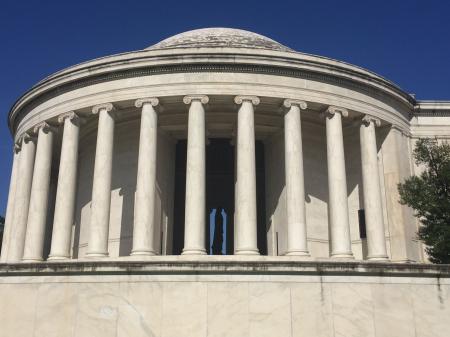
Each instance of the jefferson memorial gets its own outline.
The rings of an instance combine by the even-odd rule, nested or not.
[[[422,169],[416,166],[412,154],[417,138],[430,137],[446,142],[450,137],[450,101],[422,101],[375,73],[341,61],[299,52],[261,35],[237,29],[209,28],[181,33],[141,50],[103,57],[64,69],[39,82],[16,101],[7,118],[15,144],[0,264],[0,336],[308,336],[448,336],[450,329],[450,265],[431,265],[416,234],[419,224],[412,210],[400,204],[396,185]]]

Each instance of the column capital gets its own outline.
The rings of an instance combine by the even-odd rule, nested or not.
[[[155,97],[149,97],[145,98],[141,98],[136,100],[135,102],[135,106],[138,108],[139,108],[146,104],[150,104],[154,107],[158,105],[159,103],[159,99]]]
[[[348,117],[348,111],[347,109],[335,106],[329,106],[325,112],[322,114],[326,117],[331,117],[337,113],[339,113],[343,116],[341,117]]]
[[[257,105],[261,102],[260,101],[259,97],[255,96],[254,96],[239,95],[234,98],[234,102],[239,105],[246,101],[250,102],[254,105],[256,106]]]
[[[84,119],[79,116],[76,112],[72,111],[68,111],[68,112],[63,113],[58,116],[58,122],[59,124],[63,124],[66,119],[68,119],[74,123],[74,124],[78,125],[85,121],[84,120]]]
[[[207,104],[209,101],[209,97],[206,95],[185,95],[183,99],[184,104],[191,104],[192,101],[199,101],[203,104]]]
[[[31,141],[35,141],[38,139],[35,136],[30,133],[30,131],[27,131],[20,136],[18,140],[19,143],[22,143],[22,141],[26,143],[30,142]]]
[[[39,133],[39,132],[41,129],[44,133],[55,132],[57,131],[57,128],[53,126],[46,122],[41,122],[34,126],[33,131],[35,134]]]
[[[18,143],[14,143],[13,148],[13,153],[19,153],[21,150],[21,146],[20,142]]]
[[[283,106],[286,108],[290,108],[293,106],[298,106],[301,110],[305,110],[307,108],[307,104],[305,101],[293,99],[285,99],[283,102]]]
[[[102,110],[106,110],[108,112],[112,111],[114,108],[113,104],[111,103],[103,103],[105,104],[101,104],[93,106],[92,111],[93,114],[95,115],[99,113],[101,109]]]
[[[377,127],[379,127],[381,124],[381,120],[378,118],[368,114],[367,114],[361,119],[361,123],[366,126],[368,126],[372,123]]]

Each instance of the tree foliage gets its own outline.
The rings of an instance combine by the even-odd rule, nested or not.
[[[4,225],[5,221],[4,217],[0,216],[0,225]]]
[[[413,154],[417,165],[422,166],[425,170],[418,176],[413,176],[398,185],[400,197],[400,202],[409,206],[413,209],[421,224],[418,231],[418,237],[426,246],[426,251],[432,263],[450,263],[450,145],[446,143],[438,144],[436,140],[426,138],[418,140]]]

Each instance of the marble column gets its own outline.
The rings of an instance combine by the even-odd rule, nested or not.
[[[342,123],[342,117],[348,117],[348,111],[342,108],[330,106],[325,113],[326,119],[327,155],[329,196],[328,205],[328,211],[331,246],[331,257],[336,258],[353,258],[351,243],[348,209],[347,189],[345,163],[343,138]]]
[[[237,115],[237,175],[235,209],[235,235],[237,235],[235,250],[235,255],[255,255],[259,254],[257,243],[257,211],[256,186],[255,143],[254,106],[258,105],[260,101],[258,97],[254,96],[235,96],[235,103],[241,106]]]
[[[133,246],[131,255],[156,255],[154,244],[155,236],[154,209],[155,211],[156,175],[157,145],[157,114],[154,108],[159,102],[157,98],[145,98],[136,100],[135,106],[139,108],[142,107],[141,118],[139,148],[136,195],[135,200],[135,206],[133,236]]]
[[[19,167],[20,155],[20,145],[14,143],[13,154],[13,161],[10,182],[8,197],[5,219],[4,230],[0,258],[0,262],[6,262],[7,260],[8,246],[13,224],[14,224],[13,218],[14,214],[14,208],[16,192],[18,172]]]
[[[99,114],[97,137],[92,194],[91,213],[87,257],[99,258],[108,256],[108,246],[111,194],[111,187],[113,156],[114,134],[114,117],[112,111],[114,106],[110,103],[98,105],[93,107],[92,114]]]
[[[297,100],[285,99],[284,106],[289,109],[284,116],[285,157],[286,200],[287,218],[287,237],[288,245],[286,255],[294,255],[309,256],[307,244],[306,216],[304,182],[303,158],[302,143],[301,120],[301,110],[305,110],[307,106],[306,102]]]
[[[368,254],[367,258],[370,260],[388,260],[387,256],[382,205],[380,184],[378,166],[377,150],[375,126],[380,126],[380,120],[369,115],[364,115],[360,128],[360,142],[361,150],[362,172],[364,203],[365,219],[367,240]]]
[[[36,155],[34,169],[31,192],[30,203],[28,213],[28,220],[26,232],[23,260],[27,262],[38,262],[43,260],[43,253],[45,234],[45,230],[47,222],[48,205],[51,173],[53,148],[53,140],[56,129],[45,122],[38,124],[34,129],[34,133],[38,134]]]
[[[51,246],[49,260],[57,260],[70,258],[70,249],[72,234],[72,227],[74,220],[74,215],[76,195],[76,187],[77,175],[79,138],[81,119],[74,111],[62,114],[58,118],[58,122],[63,125],[63,134],[57,188],[56,199]]]
[[[206,218],[206,150],[205,111],[203,105],[209,103],[209,97],[202,95],[184,96],[183,103],[190,104],[188,120],[187,159],[186,168],[186,189],[185,212],[185,225],[184,248],[182,254],[206,254],[205,243]]]
[[[22,137],[21,144],[21,150],[18,175],[19,179],[17,180],[16,193],[14,204],[14,214],[13,219],[14,223],[10,235],[7,262],[18,262],[22,259],[23,255],[29,208],[34,164],[36,148],[35,140],[36,139],[27,133]]]

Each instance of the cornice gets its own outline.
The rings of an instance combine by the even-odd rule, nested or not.
[[[406,104],[411,110],[415,103],[414,99],[392,83],[376,75],[336,60],[323,65],[324,58],[310,56],[308,60],[299,58],[298,53],[283,53],[288,55],[295,54],[297,58],[291,57],[278,58],[267,55],[261,55],[257,57],[250,55],[245,55],[247,59],[243,58],[242,62],[250,63],[231,63],[231,55],[238,59],[237,55],[215,54],[208,58],[211,62],[205,62],[205,55],[189,55],[193,59],[189,61],[181,61],[177,55],[167,55],[166,64],[161,64],[162,59],[157,63],[150,64],[149,57],[141,57],[140,61],[147,66],[136,67],[139,58],[132,58],[133,53],[123,55],[133,60],[126,62],[105,62],[112,57],[106,57],[103,63],[96,61],[95,69],[90,70],[89,65],[95,61],[88,62],[83,66],[75,66],[76,70],[68,69],[48,78],[32,88],[19,99],[12,108],[9,114],[9,126],[12,131],[26,114],[36,106],[54,97],[76,89],[105,82],[129,78],[174,73],[229,72],[262,74],[298,78],[329,83],[357,91],[384,101],[389,99],[398,103]],[[214,63],[214,59],[220,58],[220,62]],[[197,62],[201,57],[203,58],[203,62]],[[140,55],[146,55],[146,53],[136,53]]]
[[[450,116],[450,101],[418,101],[415,107],[414,111],[414,115],[419,116],[446,117]]]
[[[439,117],[449,117],[450,115],[450,102],[446,101],[441,101],[443,102],[419,102],[414,108],[414,116]]]

